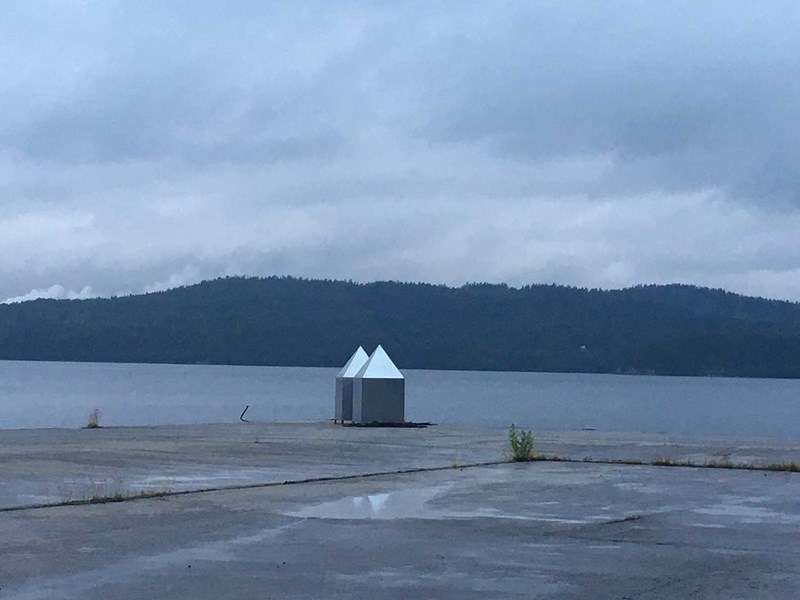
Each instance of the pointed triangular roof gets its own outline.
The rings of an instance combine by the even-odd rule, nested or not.
[[[382,347],[379,344],[373,353],[355,376],[356,378],[369,379],[404,379],[404,377],[394,364]]]
[[[350,378],[354,377],[367,361],[369,357],[362,347],[360,345],[358,348],[337,375],[337,377],[343,377]]]

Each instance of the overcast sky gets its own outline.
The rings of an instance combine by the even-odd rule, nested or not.
[[[640,283],[683,282],[800,301],[800,2],[629,1],[279,2],[11,0],[3,4],[0,36],[0,300],[141,293],[230,274],[422,281],[459,285],[465,282],[557,283],[591,287],[622,287]]]

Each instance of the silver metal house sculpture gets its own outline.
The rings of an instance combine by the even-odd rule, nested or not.
[[[336,376],[335,393],[335,422],[351,421],[353,418],[353,384],[354,378],[357,373],[367,361],[369,357],[361,346],[360,346]]]
[[[379,345],[366,362],[357,373],[353,381],[353,421],[363,423],[379,422],[384,423],[399,423],[404,422],[404,405],[405,381],[403,376],[380,345]]]

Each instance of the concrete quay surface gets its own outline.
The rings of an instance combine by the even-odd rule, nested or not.
[[[17,510],[0,512],[0,599],[187,598],[695,598],[799,598],[800,589],[800,473],[545,462],[454,468],[449,467],[503,459],[506,431],[437,426],[425,429],[344,428],[328,423],[239,423],[218,425],[62,430],[0,431],[0,505]],[[766,463],[800,459],[800,443],[759,440],[691,440],[664,436],[581,432],[544,432],[537,436],[537,450],[574,458],[716,460]],[[184,490],[305,480],[324,477],[349,478],[133,500],[115,503],[23,509],[25,504],[161,489]],[[443,470],[397,473],[392,471],[434,468]]]

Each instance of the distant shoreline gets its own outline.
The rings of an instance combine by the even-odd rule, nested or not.
[[[701,375],[663,374],[636,372],[615,373],[580,371],[547,371],[503,370],[468,369],[446,368],[439,369],[431,368],[402,367],[401,371],[424,371],[461,373],[497,373],[520,374],[567,375],[651,378],[727,379],[766,380],[800,380],[800,376],[770,377],[739,375]],[[64,364],[156,366],[191,367],[259,368],[276,369],[288,368],[295,369],[315,369],[338,370],[342,366],[310,365],[279,365],[210,363],[152,362],[87,360],[15,359],[0,358],[0,363],[41,363]]]
[[[380,343],[401,368],[460,371],[621,374],[693,377],[800,378],[800,303],[768,300],[686,285],[645,285],[616,291],[537,284],[518,288],[492,284],[471,284],[456,288],[435,285],[392,282],[359,283],[279,277],[258,278],[230,277],[145,295],[79,300],[40,300],[0,305],[0,355],[1,359],[152,364],[201,364],[255,366],[341,366],[359,345],[371,352]]]

